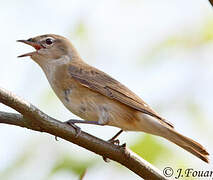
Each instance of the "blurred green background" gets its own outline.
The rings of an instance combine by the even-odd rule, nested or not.
[[[54,0],[38,1],[21,0],[17,1],[9,0],[5,1],[1,0],[0,5],[0,47],[1,51],[0,68],[0,86],[5,88],[17,94],[33,104],[49,115],[63,121],[76,117],[67,110],[56,97],[49,85],[41,69],[29,58],[17,59],[17,55],[29,52],[33,48],[14,42],[18,39],[26,39],[40,34],[53,33],[63,35],[70,39],[85,61],[111,75],[124,84],[141,97],[158,112],[174,124],[176,129],[183,134],[203,144],[212,155],[213,151],[212,133],[213,81],[213,9],[207,0],[148,0],[107,0],[96,0],[92,1],[80,0],[60,1]],[[54,137],[44,133],[40,133],[25,129],[1,124],[0,129],[0,180],[62,180],[79,179],[86,169],[85,180],[106,180],[114,178],[128,180],[141,178],[115,162],[106,163],[97,155],[64,140],[55,141]],[[121,142],[127,142],[127,146],[161,170],[166,167],[172,167],[175,171],[179,168],[193,168],[199,170],[209,170],[213,168],[212,164],[207,165],[192,155],[164,139],[143,133],[125,132],[119,138]],[[83,130],[106,140],[110,138],[118,129],[106,126],[100,127],[89,125],[80,125]],[[0,104],[0,110],[15,112],[11,109]]]

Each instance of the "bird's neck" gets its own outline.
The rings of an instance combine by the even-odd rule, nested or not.
[[[66,55],[63,56],[57,59],[46,60],[45,62],[40,62],[38,63],[44,72],[47,78],[51,85],[51,83],[52,83],[54,79],[56,74],[54,73],[56,73],[59,68],[60,70],[62,66],[68,66],[74,63],[74,64],[83,63],[83,60],[79,57],[76,58],[74,57],[71,58],[70,56]],[[65,73],[67,72],[62,72]]]
[[[69,56],[66,55],[59,58],[55,59],[50,59],[43,61],[38,62],[38,63],[44,72],[47,77],[48,81],[49,80],[53,77],[56,70],[58,68],[63,65],[69,64],[72,60]]]

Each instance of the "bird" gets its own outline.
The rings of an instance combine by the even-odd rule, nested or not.
[[[86,63],[80,56],[75,48],[69,40],[63,36],[52,34],[46,34],[23,40],[16,40],[29,45],[35,48],[35,51],[18,56],[19,57],[31,57],[41,68],[45,74],[52,88],[57,96],[68,110],[84,120],[69,120],[68,123],[74,126],[77,123],[83,123],[114,126],[122,129],[114,136],[113,141],[122,131],[138,131],[162,137],[174,143],[197,157],[205,162],[209,163],[207,150],[199,143],[181,134],[175,130],[173,124],[168,121],[151,108],[151,107],[138,96],[114,78],[102,71]]]

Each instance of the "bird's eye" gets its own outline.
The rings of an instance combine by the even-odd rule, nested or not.
[[[47,45],[51,45],[53,42],[53,40],[49,38],[47,39],[45,40],[47,41],[45,41]]]

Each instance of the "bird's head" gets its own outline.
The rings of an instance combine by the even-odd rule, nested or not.
[[[64,37],[58,35],[50,34],[45,34],[47,35],[42,35],[34,37],[35,38],[30,38],[27,40],[18,40],[18,42],[22,42],[31,46],[35,48],[36,51],[28,53],[18,56],[19,57],[24,57],[29,56],[34,60],[40,64],[42,61],[44,62],[62,58],[64,56],[68,56],[71,58],[77,56],[77,52],[69,41],[69,40]]]

